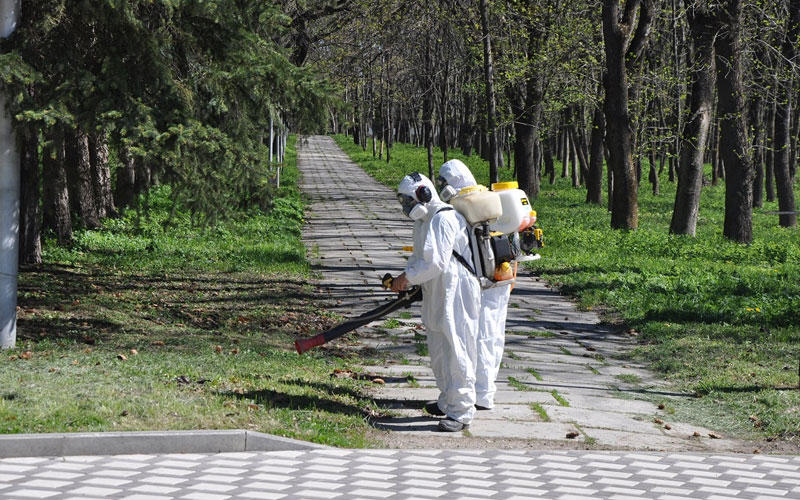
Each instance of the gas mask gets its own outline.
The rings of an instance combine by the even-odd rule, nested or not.
[[[406,194],[398,193],[398,198],[402,206],[404,214],[413,220],[418,220],[426,216],[429,211],[425,205],[432,200],[433,195],[429,187],[423,184],[419,184],[416,188],[413,196]]]
[[[436,186],[440,197],[442,201],[449,202],[452,198],[458,194],[458,192],[453,186],[449,185],[444,177],[440,176],[436,180]]]

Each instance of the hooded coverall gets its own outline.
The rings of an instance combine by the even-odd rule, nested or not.
[[[439,393],[438,407],[451,419],[467,425],[472,421],[476,400],[475,381],[476,342],[479,316],[480,286],[475,276],[454,257],[453,252],[458,252],[470,263],[471,256],[464,218],[439,199],[430,180],[423,176],[421,181],[415,182],[407,175],[400,184],[398,191],[402,194],[413,194],[420,183],[427,185],[432,193],[432,200],[426,203],[427,213],[414,222],[413,236],[414,250],[404,271],[409,285],[421,285],[423,293],[422,318],[426,328],[429,354]]]
[[[507,311],[511,287],[506,285],[482,290],[477,347],[476,372],[476,404],[485,408],[494,408],[494,398],[497,388],[495,383],[503,357]],[[466,165],[459,160],[453,159],[443,164],[439,170],[439,176],[445,179],[456,191],[477,184],[472,174]]]

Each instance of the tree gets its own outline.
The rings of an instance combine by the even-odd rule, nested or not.
[[[626,0],[621,10],[619,0],[602,0],[602,12],[606,62],[606,70],[603,80],[605,92],[604,110],[606,117],[606,133],[609,156],[608,160],[613,173],[613,199],[611,227],[617,229],[636,229],[638,225],[638,181],[633,159],[634,134],[628,107],[628,70],[636,64],[641,56],[652,21],[655,8],[655,0]]]
[[[703,180],[703,168],[711,121],[714,89],[714,38],[719,28],[717,17],[702,0],[687,1],[687,13],[693,45],[691,53],[691,87],[689,101],[689,116],[684,126],[680,150],[678,183],[669,233],[695,235]]]
[[[798,66],[797,57],[797,45],[800,41],[800,0],[789,0],[789,14],[787,22],[786,32],[781,44],[781,53],[789,70],[785,72],[786,76],[778,82],[775,117],[775,142],[774,175],[780,214],[778,223],[783,227],[797,227],[797,218],[793,188],[794,181],[791,169],[790,156],[791,138],[791,120],[795,96],[792,90]]]
[[[484,75],[486,110],[486,121],[487,131],[489,138],[489,153],[488,151],[490,183],[494,183],[498,181],[498,149],[497,145],[496,106],[494,86],[494,67],[492,49],[491,36],[489,28],[488,7],[488,0],[479,0],[479,6],[483,43],[484,65]]]
[[[748,135],[746,97],[747,93],[744,81],[744,49],[742,35],[742,0],[725,0],[722,4],[720,12],[722,28],[715,40],[717,81],[718,85],[718,111],[720,118],[720,155],[724,165],[726,179],[725,212],[723,235],[730,240],[740,243],[749,243],[753,240],[752,215],[752,186],[755,172],[753,166]]]

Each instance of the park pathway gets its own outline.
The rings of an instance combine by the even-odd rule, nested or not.
[[[421,406],[438,395],[427,357],[421,347],[425,343],[417,306],[391,315],[396,321],[380,320],[360,329],[357,346],[352,346],[353,335],[331,342],[330,349],[355,348],[371,359],[388,359],[384,365],[363,367],[364,372],[381,377],[385,384],[375,386],[374,399],[390,416],[378,421],[375,427],[393,432],[385,438],[389,446],[415,446],[444,438],[449,446],[479,446],[484,442],[504,442],[509,445],[541,440],[565,447],[593,447],[614,449],[718,452],[743,448],[743,443],[728,439],[719,431],[672,420],[670,408],[691,395],[672,393],[652,374],[624,357],[635,344],[629,335],[601,322],[597,313],[577,310],[574,303],[523,269],[512,293],[508,313],[506,346],[494,411],[479,411],[467,432],[446,437],[434,432],[438,420],[422,415]],[[411,244],[412,222],[402,215],[393,190],[375,181],[347,157],[330,137],[313,135],[299,143],[298,154],[302,190],[312,200],[304,236],[310,260],[320,276],[319,288],[330,300],[331,310],[350,318],[394,297],[378,285],[384,273],[400,274],[408,254],[402,247]],[[539,214],[546,225],[548,214]]]

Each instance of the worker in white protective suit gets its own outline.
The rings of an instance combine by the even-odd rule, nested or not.
[[[502,360],[504,348],[506,318],[511,286],[505,285],[482,290],[477,348],[476,373],[476,409],[481,410],[491,410],[494,406],[494,397],[497,389],[496,380]],[[472,174],[466,165],[457,158],[444,163],[440,168],[437,179],[437,186],[444,201],[448,201],[462,189],[477,184]]]
[[[480,288],[478,280],[461,261],[472,262],[464,218],[440,200],[431,180],[418,172],[403,177],[398,188],[398,197],[407,216],[414,220],[413,239],[413,254],[409,259],[403,273],[393,280],[391,289],[397,293],[410,285],[421,285],[423,294],[422,319],[426,327],[428,348],[432,368],[440,394],[438,400],[429,402],[425,407],[429,413],[447,417],[439,421],[438,430],[449,432],[461,431],[471,423],[475,410],[475,364],[479,314]]]

